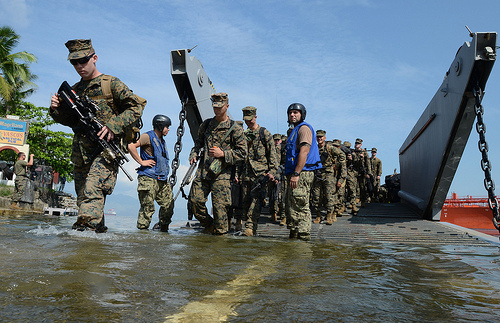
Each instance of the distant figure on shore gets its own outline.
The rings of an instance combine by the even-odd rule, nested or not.
[[[28,179],[26,168],[33,165],[33,160],[34,154],[30,154],[30,158],[28,162],[26,160],[26,154],[23,152],[18,152],[18,159],[14,166],[14,174],[16,175],[15,182],[15,188],[14,192],[12,196],[12,203],[10,208],[15,209],[21,209],[18,205],[24,193]]]

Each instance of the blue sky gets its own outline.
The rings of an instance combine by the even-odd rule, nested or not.
[[[353,142],[358,137],[363,139],[365,148],[377,147],[383,166],[384,176],[399,170],[398,150],[421,114],[439,87],[459,47],[470,39],[465,24],[475,32],[499,31],[500,1],[485,1],[472,5],[470,1],[374,1],[370,0],[280,1],[147,1],[143,0],[73,1],[0,0],[0,24],[12,26],[22,38],[15,51],[25,50],[38,56],[38,63],[32,65],[33,72],[38,75],[38,90],[29,100],[39,106],[48,106],[51,95],[65,79],[71,84],[78,81],[78,75],[66,60],[67,50],[64,44],[68,39],[91,38],[98,55],[98,70],[119,77],[136,93],[149,101],[143,115],[145,130],[149,130],[152,117],[159,113],[169,115],[174,122],[167,140],[172,156],[180,104],[170,73],[169,54],[171,50],[196,47],[191,54],[200,59],[216,90],[229,93],[231,114],[236,119],[241,119],[241,108],[250,104],[258,108],[258,122],[273,132],[286,132],[286,109],[292,102],[301,102],[307,107],[307,120],[316,129],[327,130],[327,139],[337,138]],[[493,68],[483,101],[493,179],[500,179],[500,144],[496,141],[499,136],[500,72]],[[478,134],[473,131],[450,190],[460,195],[486,196],[477,147]],[[121,173],[113,195],[108,198],[107,208],[113,207],[119,211],[135,214],[139,204],[136,199],[136,182],[131,183]],[[187,154],[192,146],[192,139],[187,135],[184,141],[181,176],[187,167]],[[137,165],[132,160],[126,168],[132,172]],[[176,208],[185,208],[180,200]]]

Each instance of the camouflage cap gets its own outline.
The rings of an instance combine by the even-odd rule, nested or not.
[[[221,107],[225,104],[228,104],[228,97],[227,93],[220,92],[211,95],[212,105],[214,107]]]
[[[273,137],[274,140],[281,140],[282,139],[282,135],[280,134],[274,134]]]
[[[316,136],[318,137],[322,137],[326,135],[326,131],[322,130],[317,130],[316,132]]]
[[[352,147],[351,146],[351,143],[348,141],[344,141],[343,145],[348,148]]]
[[[333,145],[337,147],[340,147],[341,143],[341,140],[339,139],[334,139],[332,142]]]
[[[70,40],[65,43],[65,45],[68,49],[69,51],[68,60],[73,59],[77,59],[85,57],[95,53],[95,51],[92,45],[91,40],[92,39],[77,39],[75,40]]]
[[[247,106],[242,109],[243,113],[243,120],[252,120],[256,113],[257,108],[256,108],[252,106]]]
[[[376,149],[375,147],[371,149],[371,152],[375,152],[376,154],[377,150],[377,147]]]
[[[363,140],[359,138],[357,138],[355,142],[355,144],[362,144],[363,142]]]

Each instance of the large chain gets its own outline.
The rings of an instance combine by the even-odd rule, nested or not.
[[[491,177],[491,164],[488,155],[488,145],[485,139],[486,128],[483,119],[484,108],[481,104],[483,93],[478,83],[475,87],[473,90],[473,94],[475,99],[475,113],[477,118],[476,129],[479,135],[478,147],[482,155],[481,166],[485,174],[484,186],[488,193],[488,204],[493,213],[493,223],[496,229],[500,231],[499,223],[500,219],[498,201],[495,195],[495,185],[493,180]]]
[[[182,138],[184,134],[185,130],[184,124],[186,119],[186,110],[187,98],[183,98],[181,102],[182,104],[182,108],[179,114],[179,119],[180,123],[177,129],[177,140],[174,146],[174,151],[175,155],[173,159],[171,164],[172,172],[169,178],[169,182],[172,188],[174,187],[177,181],[176,173],[180,165],[179,155],[182,149]]]

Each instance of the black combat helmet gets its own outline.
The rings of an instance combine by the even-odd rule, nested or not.
[[[169,127],[171,126],[171,122],[170,118],[164,115],[157,115],[153,118],[153,122],[152,122],[154,129],[155,129],[162,132],[165,127]]]
[[[294,103],[290,105],[287,110],[287,115],[289,115],[290,111],[293,110],[297,110],[301,112],[301,122],[305,120],[306,114],[306,109],[304,105],[300,103]]]

